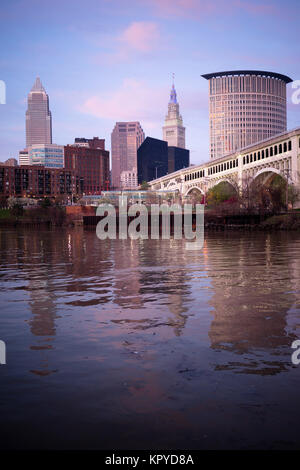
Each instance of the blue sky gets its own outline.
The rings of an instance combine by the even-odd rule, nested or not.
[[[199,163],[208,160],[208,85],[202,74],[221,70],[250,69],[274,71],[288,75],[295,80],[300,80],[299,40],[300,4],[299,0],[273,1],[216,0],[212,1],[192,0],[55,0],[0,0],[0,79],[5,81],[7,89],[6,104],[0,106],[0,161],[17,156],[19,150],[25,147],[25,116],[27,95],[38,74],[49,96],[53,128],[53,142],[60,144],[72,143],[75,137],[98,137],[106,139],[106,147],[110,150],[110,134],[116,121],[139,120],[146,135],[162,139],[162,127],[167,108],[173,72],[181,112],[186,130],[186,144],[191,153],[191,163]],[[288,128],[300,126],[300,105],[291,104],[292,87],[288,84]]]

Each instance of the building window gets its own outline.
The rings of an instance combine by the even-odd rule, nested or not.
[[[292,149],[292,142],[290,141],[288,141],[288,150],[291,151]]]

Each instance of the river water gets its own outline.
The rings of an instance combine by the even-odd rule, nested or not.
[[[183,240],[98,240],[94,230],[1,230],[0,234],[0,339],[6,342],[6,365],[0,365],[0,448],[24,449],[292,449],[300,447],[299,425],[300,419],[300,367],[291,362],[293,340],[300,339],[300,233],[206,233],[203,250],[187,251]]]

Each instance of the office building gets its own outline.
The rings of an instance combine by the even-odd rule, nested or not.
[[[28,146],[29,164],[32,165],[40,165],[44,166],[48,168],[64,168],[64,146],[60,145],[52,144],[36,144],[29,147]]]
[[[0,165],[0,195],[8,197],[12,196],[27,197],[53,197],[66,195],[67,196],[80,196],[83,192],[83,181],[75,171],[63,169],[46,168],[42,166],[34,166],[28,165],[15,167],[6,165]]]
[[[24,149],[24,150],[19,151],[19,165],[28,165],[30,164],[29,153],[28,149]]]
[[[73,146],[80,146],[90,148],[96,148],[100,149],[105,150],[105,139],[100,139],[97,137],[93,137],[92,139],[84,138],[75,138]]]
[[[173,172],[189,166],[189,150],[172,146],[169,147],[167,142],[162,140],[147,137],[138,150],[138,184],[140,184],[144,181],[148,182],[154,179],[159,178]]]
[[[228,71],[201,75],[209,81],[209,116],[210,138],[210,158],[218,158],[242,148],[268,138],[285,131],[287,127],[286,94],[286,85],[292,81],[289,77],[277,73],[251,70],[243,70],[239,71]]]
[[[104,149],[104,139],[103,142],[103,148],[94,148],[92,143],[92,147],[79,145],[72,144],[64,147],[65,164],[65,168],[75,171],[83,178],[83,190],[85,195],[94,194],[101,194],[102,190],[109,190],[109,152]]]
[[[38,76],[28,96],[28,107],[26,113],[26,147],[36,144],[52,144],[52,122],[51,113],[49,109],[49,98],[41,82]]]
[[[126,171],[121,172],[120,179],[121,186],[121,190],[132,190],[137,189],[138,185],[138,183],[137,168],[133,168],[132,170]]]
[[[142,128],[139,122],[117,122],[111,134],[111,149],[112,171],[112,185],[114,189],[120,189],[121,185],[121,173],[124,171],[133,171],[134,168],[137,168],[137,150],[144,140],[145,136]]]
[[[179,147],[185,149],[185,128],[183,127],[183,123],[182,118],[179,112],[179,104],[177,101],[177,97],[175,88],[173,83],[170,95],[170,100],[168,104],[168,113],[165,118],[165,121],[163,129],[163,140],[167,142],[169,146]]]
[[[171,173],[178,170],[189,167],[190,163],[189,150],[177,147],[172,146],[168,146],[168,173]]]
[[[147,137],[138,149],[138,183],[140,184],[144,181],[150,181],[157,178],[164,176],[168,173],[168,145],[166,141],[161,140],[149,137]]]

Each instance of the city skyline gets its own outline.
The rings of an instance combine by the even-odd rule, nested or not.
[[[208,84],[200,75],[219,70],[236,70],[243,69],[266,70],[286,74],[296,80],[300,75],[297,46],[297,19],[300,5],[295,1],[289,1],[282,5],[279,1],[265,2],[217,2],[210,6],[200,1],[152,1],[132,2],[129,6],[119,1],[107,2],[87,1],[83,7],[79,1],[72,2],[75,8],[70,9],[70,2],[54,2],[52,6],[44,4],[36,8],[36,1],[15,1],[2,7],[1,43],[8,37],[12,38],[0,54],[1,78],[6,83],[7,103],[0,106],[0,161],[16,156],[25,145],[25,123],[26,97],[36,76],[40,76],[51,99],[51,109],[53,116],[53,141],[63,145],[74,139],[75,135],[98,136],[105,137],[109,151],[110,134],[116,121],[140,121],[146,135],[160,138],[173,71],[186,129],[186,145],[191,151],[191,163],[200,163],[209,159],[209,123]],[[288,107],[287,129],[295,128],[299,123],[299,106],[291,102],[292,87],[288,85],[287,99]],[[88,19],[83,20],[85,11],[89,12]]]

